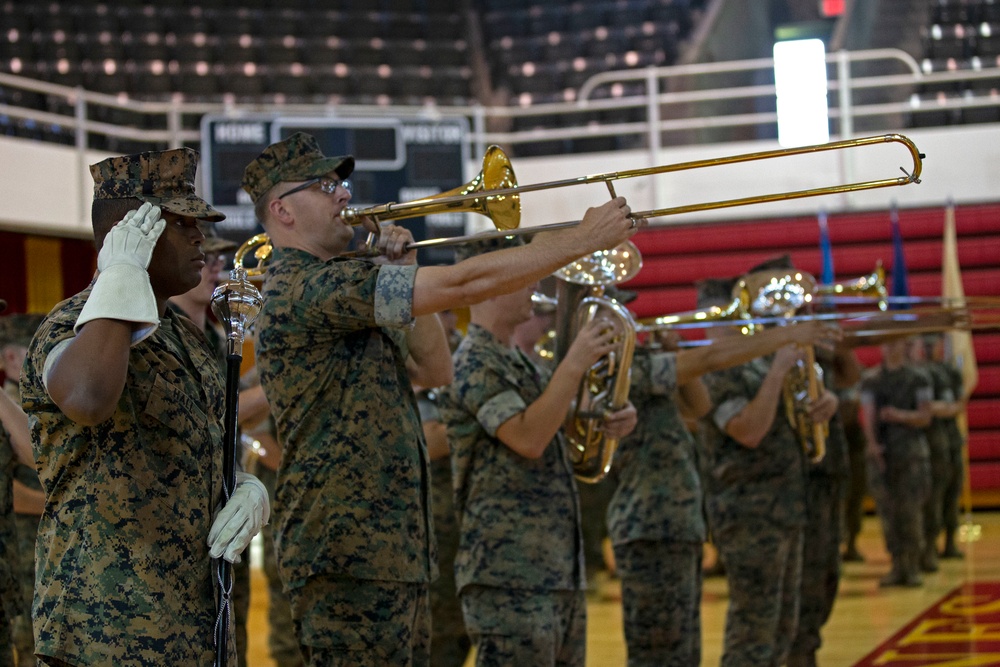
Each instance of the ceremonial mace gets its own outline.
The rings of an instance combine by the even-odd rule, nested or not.
[[[246,270],[238,266],[230,272],[230,277],[215,289],[212,296],[212,310],[225,330],[227,342],[225,415],[223,449],[223,483],[224,501],[228,501],[235,489],[239,385],[243,343],[247,329],[260,312],[262,305],[262,295],[248,279]],[[214,560],[217,589],[217,608],[218,612],[214,633],[216,652],[215,667],[228,667],[229,635],[231,624],[232,564],[221,557]]]

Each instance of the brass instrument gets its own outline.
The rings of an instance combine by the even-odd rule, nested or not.
[[[687,311],[666,315],[637,319],[636,324],[637,333],[650,333],[667,330],[695,328],[712,323],[732,321],[734,325],[741,325],[741,333],[748,334],[752,333],[755,325],[749,322],[749,297],[745,290],[740,290],[728,305],[722,306],[711,306],[702,310]]]
[[[814,422],[809,415],[809,405],[819,397],[823,378],[823,370],[816,361],[813,345],[802,346],[806,357],[791,368],[785,376],[783,386],[783,400],[787,419],[794,430],[806,456],[811,463],[818,463],[824,458],[826,451],[826,439],[829,433],[828,424]],[[780,269],[754,272],[741,279],[733,289],[741,295],[752,295],[749,301],[749,313],[754,316],[771,317],[792,317],[798,312],[810,306],[817,291],[816,280],[809,274],[795,270]]]
[[[491,146],[486,152],[481,173],[467,184],[443,193],[406,203],[392,203],[361,209],[345,208],[340,217],[349,224],[358,225],[366,218],[382,221],[399,220],[444,212],[474,212],[490,217],[498,231],[471,235],[433,239],[408,244],[407,249],[452,246],[486,239],[551,231],[580,225],[580,220],[520,228],[520,194],[575,185],[604,183],[613,197],[616,180],[783,157],[893,143],[904,145],[913,162],[910,172],[902,168],[903,176],[801,190],[744,197],[633,212],[629,217],[639,220],[724,208],[919,183],[923,156],[909,138],[899,134],[887,134],[810,146],[757,152],[725,157],[591,175],[527,185],[518,185],[509,160],[499,147]],[[243,266],[243,258],[252,251],[259,261],[256,268],[245,267],[249,275],[258,275],[264,272],[271,245],[266,234],[259,234],[246,241],[235,254],[235,266]]]
[[[885,282],[885,271],[880,260],[878,261],[874,270],[869,274],[861,277],[850,283],[844,283],[822,284],[817,286],[816,290],[820,303],[867,303],[874,300],[880,310],[887,310],[889,298]]]
[[[598,318],[615,330],[615,349],[595,363],[582,378],[575,401],[565,421],[563,429],[569,448],[569,453],[576,477],[583,482],[594,483],[600,481],[609,471],[618,440],[607,436],[602,429],[605,415],[626,406],[628,399],[631,363],[635,344],[635,326],[631,315],[625,307],[604,295],[605,286],[631,279],[641,268],[641,255],[631,242],[626,242],[614,249],[596,252],[572,262],[555,273],[557,284],[554,363],[561,361],[581,327]]]

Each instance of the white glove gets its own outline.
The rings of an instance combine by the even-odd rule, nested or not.
[[[241,562],[241,554],[250,543],[252,539],[268,521],[270,509],[266,487],[254,476],[246,473],[236,472],[236,487],[230,498],[215,518],[208,537],[209,554],[213,558],[222,557],[233,564]]]
[[[74,327],[76,334],[88,322],[95,319],[115,319],[136,323],[138,329],[133,335],[133,344],[153,333],[159,324],[159,313],[147,270],[156,243],[166,224],[161,217],[159,207],[146,202],[136,210],[130,212],[108,232],[98,256],[99,274],[91,293]]]

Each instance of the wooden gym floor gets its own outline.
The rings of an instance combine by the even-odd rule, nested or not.
[[[1000,528],[1000,512],[978,512],[967,517],[964,532],[968,534],[960,546],[967,556],[963,560],[942,560],[940,572],[926,575],[921,589],[879,588],[878,579],[889,570],[889,559],[885,550],[878,519],[866,516],[858,547],[866,559],[864,563],[845,563],[838,598],[831,618],[824,630],[824,645],[817,659],[821,667],[851,667],[858,664],[969,666],[1000,665]],[[617,586],[613,580],[604,582],[592,595],[588,608],[588,667],[625,666],[625,654]],[[702,607],[703,627],[703,665],[718,665],[721,650],[727,595],[724,577],[706,578]],[[249,667],[274,667],[267,650],[266,587],[263,572],[257,567],[253,571],[248,656]],[[927,645],[941,657],[919,656],[918,635],[926,637],[936,629],[939,637]],[[990,588],[989,592],[965,590],[938,606],[940,601],[961,586],[976,583]],[[960,633],[959,648],[943,634],[945,630]],[[984,612],[978,616],[968,611],[970,604]],[[961,609],[960,621],[948,618]],[[878,655],[863,660],[878,647]],[[910,623],[924,614],[919,624]]]

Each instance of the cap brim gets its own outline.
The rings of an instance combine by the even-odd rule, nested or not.
[[[239,244],[230,240],[218,237],[209,237],[202,242],[201,247],[203,252],[209,252],[220,253],[234,250],[239,247]]]
[[[340,179],[347,179],[353,172],[355,164],[355,159],[351,156],[343,156],[341,157],[329,157],[318,160],[311,164],[305,172],[298,174],[304,180],[311,178],[321,177],[330,173],[336,173]]]
[[[201,198],[193,195],[187,197],[166,199],[155,197],[140,197],[145,201],[157,204],[162,209],[182,216],[194,218],[211,222],[218,222],[227,218],[224,214],[215,209]]]

